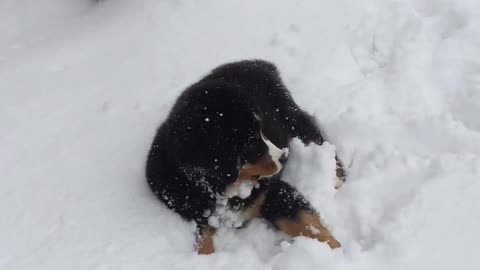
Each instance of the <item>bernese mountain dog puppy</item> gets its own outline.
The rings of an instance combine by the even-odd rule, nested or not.
[[[271,63],[260,60],[249,60],[225,64],[215,69],[204,78],[187,88],[177,99],[167,118],[158,129],[147,158],[146,177],[151,190],[164,204],[187,220],[195,222],[197,226],[196,249],[199,254],[208,254],[214,252],[213,237],[218,226],[242,227],[251,218],[265,218],[275,227],[293,237],[301,235],[327,243],[333,249],[341,245],[322,224],[318,214],[308,201],[293,187],[281,179],[283,165],[287,162],[289,141],[296,136],[305,144],[322,144],[324,139],[312,116],[300,109],[283,83],[275,66]],[[344,181],[344,174],[340,163],[337,158],[337,177]],[[242,218],[227,218],[233,213]]]

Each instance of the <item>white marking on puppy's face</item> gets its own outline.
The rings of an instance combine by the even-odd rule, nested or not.
[[[263,141],[264,141],[268,148],[269,154],[270,155],[272,160],[275,164],[277,168],[277,170],[275,173],[275,174],[279,172],[282,168],[282,165],[279,160],[285,153],[284,151],[273,144],[269,139],[264,136],[263,132],[261,132],[261,136]]]

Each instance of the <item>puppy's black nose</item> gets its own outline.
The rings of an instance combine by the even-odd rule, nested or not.
[[[279,158],[279,162],[284,163],[287,161],[288,157],[289,156],[285,153],[283,153]]]

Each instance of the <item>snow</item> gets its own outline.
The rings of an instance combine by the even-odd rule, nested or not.
[[[257,182],[254,181],[245,180],[241,181],[237,184],[234,183],[234,184],[228,187],[225,194],[227,198],[231,198],[237,196],[243,199],[248,198],[250,195],[254,187],[256,186]]]
[[[416,0],[262,1],[106,0],[98,2],[88,0],[0,1],[0,205],[0,269],[403,269],[478,269],[480,262],[477,252],[480,241],[480,119],[480,3],[476,0]],[[196,255],[193,248],[194,226],[167,209],[153,197],[144,180],[145,158],[155,131],[181,90],[221,63],[246,58],[263,58],[275,62],[298,104],[316,116],[329,142],[320,147],[304,147],[296,143],[292,146],[286,176],[312,203],[343,247],[332,251],[325,244],[301,237],[291,240],[261,220],[253,220],[243,230],[220,229],[216,238],[217,253],[209,256]],[[346,167],[348,183],[335,190],[335,150]]]

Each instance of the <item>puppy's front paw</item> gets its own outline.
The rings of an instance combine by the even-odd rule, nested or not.
[[[345,183],[346,179],[346,175],[342,164],[338,158],[337,156],[336,159],[336,178],[335,189],[337,189],[339,188]]]
[[[324,142],[324,138],[323,138],[319,129],[317,126],[313,117],[306,115],[304,115],[297,118],[296,133],[295,135],[306,145],[313,143],[320,145]]]

